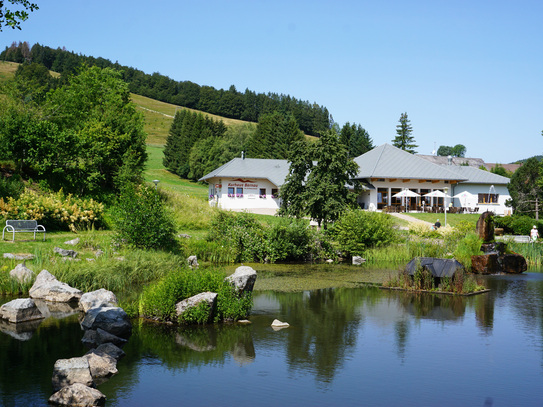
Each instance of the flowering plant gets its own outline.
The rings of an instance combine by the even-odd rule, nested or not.
[[[264,195],[259,195],[259,197],[265,199],[266,198],[266,194],[262,194]]]
[[[236,194],[236,197],[241,198],[243,197],[243,194]]]
[[[214,195],[212,194],[211,195],[210,193],[209,198],[211,201],[214,197]]]
[[[233,194],[229,193],[228,196],[229,197],[235,197],[235,194]]]
[[[276,195],[272,194],[271,197],[271,198],[275,199],[278,198],[278,195]]]

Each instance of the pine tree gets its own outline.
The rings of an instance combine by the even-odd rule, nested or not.
[[[393,142],[393,145],[405,151],[415,154],[416,152],[415,148],[419,146],[415,144],[414,137],[411,135],[412,129],[407,113],[402,113],[398,123],[401,123],[396,126],[396,131],[397,135],[392,142]]]

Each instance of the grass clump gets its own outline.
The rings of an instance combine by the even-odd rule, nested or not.
[[[250,293],[237,294],[229,283],[224,280],[226,276],[224,272],[215,269],[193,270],[186,269],[170,272],[156,283],[150,285],[144,289],[139,302],[139,312],[141,316],[155,320],[182,323],[202,323],[212,320],[216,322],[224,320],[237,320],[247,316],[252,306],[252,297]],[[218,293],[216,311],[212,316],[207,306],[199,306],[177,317],[176,312],[176,303],[205,291]]]

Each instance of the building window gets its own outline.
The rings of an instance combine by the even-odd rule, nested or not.
[[[241,187],[236,187],[236,197],[238,198],[242,198],[243,196],[243,188]]]
[[[235,191],[234,187],[228,187],[228,197],[233,197],[231,198],[235,197]]]
[[[498,194],[479,193],[478,196],[478,203],[481,204],[497,204],[498,202],[499,194]]]
[[[271,194],[272,196],[270,197],[274,198],[274,199],[279,197],[278,193],[278,189],[276,189],[272,188],[271,190]]]
[[[267,198],[266,197],[266,188],[260,188],[260,190],[259,197],[263,199]]]

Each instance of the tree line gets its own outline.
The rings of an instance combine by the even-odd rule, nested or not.
[[[199,110],[224,117],[248,121],[257,122],[262,115],[276,112],[292,115],[296,120],[300,129],[307,134],[317,136],[324,134],[330,127],[332,123],[330,114],[326,107],[298,99],[287,95],[275,93],[257,93],[248,89],[243,92],[238,91],[233,84],[228,90],[221,89],[217,90],[211,86],[199,85],[190,81],[176,81],[160,73],[147,74],[135,68],[120,65],[104,58],[80,55],[60,47],[56,49],[36,43],[31,48],[27,42],[18,42],[6,47],[0,55],[0,60],[20,63],[31,62],[42,64],[48,69],[60,73],[62,77],[75,73],[79,66],[83,64],[105,68],[111,68],[121,72],[122,79],[128,83],[130,92],[165,102]]]

